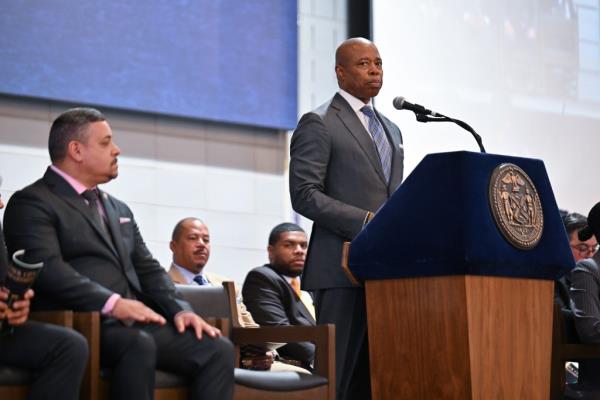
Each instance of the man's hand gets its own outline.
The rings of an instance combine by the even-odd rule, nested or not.
[[[160,325],[165,325],[166,321],[164,317],[155,312],[140,301],[122,298],[118,298],[110,315],[119,320],[126,320],[144,323],[156,323]]]
[[[200,317],[195,313],[185,311],[187,312],[181,312],[176,315],[174,319],[175,326],[177,330],[180,334],[184,332],[186,328],[191,327],[195,330],[196,335],[198,339],[202,339],[202,331],[206,332],[209,336],[214,337],[222,336],[220,330],[207,323]]]
[[[0,288],[0,319],[6,318],[9,324],[13,326],[23,325],[27,321],[30,309],[30,301],[34,296],[34,290],[28,289],[22,300],[15,301],[12,305],[12,309],[7,306],[8,295],[9,291],[5,288]]]

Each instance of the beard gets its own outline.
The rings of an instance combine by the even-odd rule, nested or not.
[[[297,277],[303,274],[303,268],[301,269],[296,269],[292,267],[288,264],[285,264],[280,261],[276,261],[272,263],[272,265],[275,270],[284,275],[291,277]]]

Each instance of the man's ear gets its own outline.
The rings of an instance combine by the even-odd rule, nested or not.
[[[175,241],[171,240],[169,244],[169,247],[172,252],[175,253],[175,249],[176,245]]]
[[[339,82],[343,82],[344,76],[344,70],[342,66],[340,65],[336,65],[335,67],[335,71],[338,83]]]
[[[268,245],[267,249],[268,253],[268,257],[270,262],[272,261],[273,257],[274,246],[270,245]]]
[[[73,140],[68,143],[67,148],[67,152],[66,157],[70,158],[77,162],[81,162],[83,158],[81,152],[81,144],[79,141]]]

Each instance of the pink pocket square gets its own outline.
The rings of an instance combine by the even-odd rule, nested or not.
[[[131,222],[131,219],[126,217],[120,217],[119,219],[119,223],[122,224]]]

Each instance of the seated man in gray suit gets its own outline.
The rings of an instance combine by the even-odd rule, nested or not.
[[[49,136],[49,154],[52,162],[41,179],[14,194],[9,201],[4,219],[7,246],[9,250],[25,249],[31,260],[44,261],[44,267],[34,286],[37,294],[34,306],[101,312],[104,317],[100,328],[101,364],[111,369],[111,400],[153,399],[155,370],[159,368],[188,377],[191,398],[214,399],[228,399],[233,397],[233,345],[216,330],[193,312],[190,305],[179,296],[165,271],[151,254],[145,244],[131,210],[125,203],[100,190],[99,186],[117,177],[120,148],[116,145],[111,128],[103,114],[91,108],[74,108],[63,113],[53,121]]]
[[[248,273],[244,282],[242,292],[245,304],[256,320],[260,325],[273,326],[298,325],[315,326],[314,311],[312,299],[308,293],[301,291],[299,279],[303,271],[307,248],[307,235],[300,226],[290,223],[284,223],[276,226],[270,233],[268,246],[269,264],[255,268]],[[285,361],[292,362],[296,361],[304,368],[310,368],[314,358],[315,346],[309,342],[289,343],[278,349],[279,354]]]

